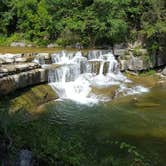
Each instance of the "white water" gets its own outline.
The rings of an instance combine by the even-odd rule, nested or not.
[[[139,86],[131,88],[127,88],[127,84],[132,82],[126,78],[119,70],[119,65],[113,54],[111,52],[107,53],[102,53],[102,51],[90,51],[87,57],[84,57],[81,52],[74,53],[70,53],[62,52],[51,55],[52,63],[60,66],[56,68],[49,69],[49,85],[54,89],[61,99],[70,99],[83,104],[96,103],[99,101],[107,101],[108,97],[101,95],[97,95],[92,92],[93,87],[100,89],[107,87],[108,88],[114,85],[119,85],[119,88],[116,93],[120,93],[124,92],[124,95],[128,95],[142,93],[148,90],[143,87]]]

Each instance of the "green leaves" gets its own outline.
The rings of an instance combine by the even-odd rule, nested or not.
[[[78,42],[89,47],[106,44],[109,45],[113,45],[117,43],[133,40],[137,40],[137,37],[140,32],[148,39],[161,36],[166,32],[166,9],[164,0],[145,0],[147,1],[139,0],[22,0],[24,1],[16,0],[2,0],[0,3],[0,19],[1,23],[0,28],[0,32],[4,35],[11,35],[14,33],[24,33],[24,38],[33,42],[45,44],[58,41],[65,46],[67,44],[73,44]]]

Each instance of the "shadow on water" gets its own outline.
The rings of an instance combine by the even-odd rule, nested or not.
[[[165,102],[166,94],[164,89],[153,88],[150,93],[137,96],[137,100],[132,101],[133,97],[120,98],[112,102],[102,103],[91,106],[84,105],[80,105],[70,101],[52,101],[46,104],[42,107],[43,111],[36,117],[25,110],[14,113],[7,116],[8,120],[10,123],[8,128],[10,132],[13,143],[11,157],[15,156],[18,151],[23,148],[27,148],[33,151],[34,156],[37,165],[60,165],[108,166],[108,165],[119,166],[137,165],[141,166],[145,165],[154,166],[164,166],[166,162],[166,106]],[[6,110],[10,109],[6,104]],[[4,116],[1,116],[3,121]]]

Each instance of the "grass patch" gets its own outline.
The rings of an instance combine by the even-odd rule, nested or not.
[[[141,76],[148,76],[156,74],[156,71],[154,70],[147,70],[149,71],[145,71],[139,74]]]

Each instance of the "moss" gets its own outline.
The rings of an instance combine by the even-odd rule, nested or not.
[[[152,70],[145,72],[138,75],[133,75],[128,73],[126,74],[125,75],[136,84],[142,85],[146,87],[154,87],[159,79],[159,77],[155,74],[156,72]]]
[[[134,48],[133,53],[134,56],[142,56],[143,55],[139,48]]]
[[[23,109],[29,112],[34,112],[36,107],[51,100],[58,98],[58,97],[55,92],[54,92],[50,86],[46,85],[38,85],[31,88],[10,100],[10,109],[9,107],[10,112],[15,112],[19,110]]]
[[[149,70],[147,71],[146,71],[142,73],[140,73],[140,76],[151,76],[156,74],[156,71],[154,70]]]

